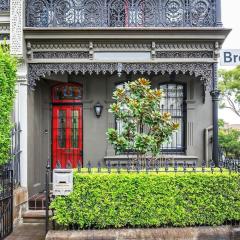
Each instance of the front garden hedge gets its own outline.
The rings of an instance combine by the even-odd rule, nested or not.
[[[187,226],[206,225],[212,226],[217,225],[221,225],[229,221],[240,221],[240,177],[238,174],[220,173],[151,173],[123,173],[119,174],[115,173],[108,174],[102,173],[95,173],[89,174],[74,172],[74,190],[68,197],[58,197],[52,202],[51,207],[55,209],[55,213],[54,218],[57,223],[63,226],[76,226],[80,229],[98,228],[96,229],[111,228],[134,227],[150,227],[173,226],[183,227]]]
[[[10,156],[11,136],[10,136],[13,125],[12,123],[11,114],[13,110],[14,101],[15,97],[16,75],[17,69],[17,60],[11,56],[9,50],[9,46],[5,44],[1,44],[0,47],[0,166],[6,163],[10,160]]]

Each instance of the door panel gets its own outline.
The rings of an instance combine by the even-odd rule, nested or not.
[[[71,105],[69,106],[63,105],[61,106],[53,106],[52,133],[52,148],[53,168],[76,168],[79,164],[83,165],[82,151],[83,147],[82,134],[82,106],[77,106]]]

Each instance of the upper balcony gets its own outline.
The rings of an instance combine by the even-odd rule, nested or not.
[[[142,28],[160,28],[158,27],[168,28],[177,27],[182,28],[215,27],[221,26],[221,11],[220,0],[26,0],[26,27],[49,28],[63,27],[70,28],[128,28],[133,28],[137,27]]]
[[[10,0],[0,0],[0,12],[5,12],[10,10]]]

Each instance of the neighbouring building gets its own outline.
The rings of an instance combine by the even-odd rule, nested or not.
[[[231,129],[240,130],[240,124],[233,124],[225,123],[224,126],[224,128],[229,129]]]
[[[27,189],[29,198],[44,189],[44,177],[46,165],[49,160],[52,167],[76,167],[80,165],[86,166],[89,161],[95,166],[100,161],[103,166],[107,160],[114,161],[120,158],[123,162],[126,156],[116,156],[115,151],[106,139],[106,132],[109,127],[121,128],[108,109],[112,101],[112,92],[118,87],[122,87],[124,82],[143,77],[150,79],[153,87],[163,89],[165,97],[159,111],[170,111],[174,120],[180,123],[179,131],[173,134],[171,143],[163,145],[163,153],[176,159],[191,161],[196,160],[199,165],[203,161],[218,160],[218,107],[217,70],[219,51],[230,30],[223,27],[221,20],[221,0],[0,0],[0,17],[1,41],[5,38],[10,43],[11,53],[19,58],[18,80],[15,110],[15,121],[20,127],[20,145],[21,153],[20,166],[21,186]]]

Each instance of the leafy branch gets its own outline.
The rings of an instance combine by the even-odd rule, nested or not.
[[[122,127],[120,132],[112,128],[108,129],[107,135],[109,142],[114,146],[116,153],[134,152],[137,156],[137,158],[142,160],[148,154],[152,159],[156,158],[159,153],[160,155],[160,150],[163,143],[168,142],[173,132],[179,127],[178,123],[171,122],[171,114],[167,112],[161,113],[160,110],[160,105],[163,93],[160,89],[151,89],[150,81],[143,78],[141,78],[135,81],[126,83],[125,84],[123,89],[117,89],[113,94],[113,99],[116,101],[110,107],[110,112],[112,112],[116,120],[120,122]]]
[[[13,108],[15,93],[16,78],[17,64],[17,60],[9,54],[9,46],[3,43],[0,47],[0,107],[1,111],[0,118],[0,165],[4,164],[9,161],[10,157],[9,155],[10,149],[11,140],[10,135],[12,126],[11,115]]]
[[[235,113],[239,118],[240,116],[240,66],[228,71],[224,70],[220,70],[219,73],[220,79],[219,84],[219,88],[221,91],[221,103],[220,107],[229,109]]]

